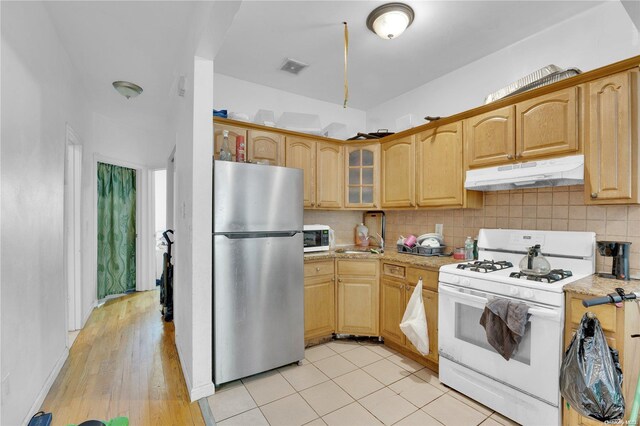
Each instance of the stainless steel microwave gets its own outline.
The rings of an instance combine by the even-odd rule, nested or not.
[[[303,231],[304,235],[304,252],[309,252],[326,251],[330,250],[330,227],[325,225],[319,225],[304,225]]]

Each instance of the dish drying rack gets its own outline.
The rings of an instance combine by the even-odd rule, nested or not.
[[[442,245],[438,247],[432,247],[416,245],[417,246],[412,247],[402,244],[397,244],[397,249],[398,253],[409,254],[420,256],[428,257],[435,256],[444,257],[451,256],[453,252],[444,252],[446,246]]]

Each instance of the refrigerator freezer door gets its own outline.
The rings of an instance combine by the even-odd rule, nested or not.
[[[237,236],[214,235],[214,380],[217,385],[298,361],[304,359],[303,270],[303,234],[297,233],[291,237],[284,234],[274,237],[250,238],[237,238]]]
[[[214,161],[214,234],[241,232],[302,230],[303,226],[303,174],[302,170],[281,167],[220,161]]]

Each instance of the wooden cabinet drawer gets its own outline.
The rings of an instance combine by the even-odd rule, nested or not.
[[[382,267],[383,273],[384,275],[402,279],[404,279],[406,275],[406,268],[403,266],[385,263],[383,263],[383,269]]]
[[[413,268],[408,268],[407,276],[407,280],[409,284],[416,285],[421,276],[423,280],[423,288],[432,290],[437,292],[438,286],[438,272],[423,269]]]
[[[377,276],[377,260],[337,260],[337,275],[372,276]]]
[[[334,274],[334,263],[332,259],[328,261],[310,262],[304,262],[304,277],[311,277],[325,275]]]
[[[616,332],[617,320],[616,309],[615,305],[605,305],[593,306],[589,308],[585,308],[582,304],[582,299],[572,298],[570,304],[571,302],[570,310],[571,314],[570,321],[577,326],[580,322],[584,314],[588,311],[592,312],[596,315],[604,331]]]

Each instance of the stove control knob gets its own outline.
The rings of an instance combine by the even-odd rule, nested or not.
[[[463,278],[461,281],[461,283],[462,285],[467,287],[470,286],[470,279],[468,278]]]
[[[453,275],[455,276],[451,276],[451,283],[454,284],[458,284],[460,282],[460,278],[461,277]]]
[[[519,294],[519,289],[516,287],[513,287],[509,288],[509,294],[513,296],[518,296]]]
[[[532,299],[534,298],[534,291],[530,289],[525,289],[527,290],[523,290],[523,295],[525,298]]]

